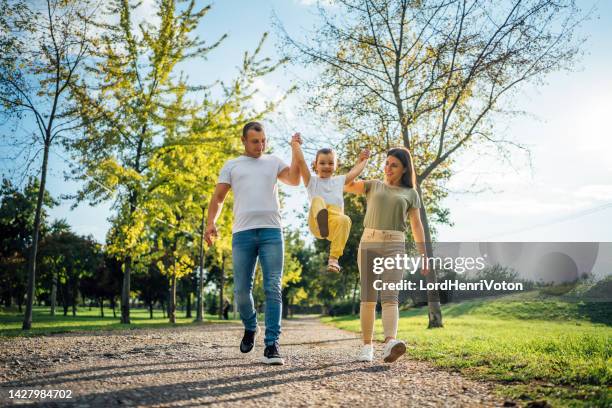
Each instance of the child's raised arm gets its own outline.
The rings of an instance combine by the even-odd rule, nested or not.
[[[369,149],[365,149],[360,152],[357,164],[346,174],[345,185],[347,185],[353,181],[357,177],[361,174],[365,167],[367,163],[370,153]]]
[[[309,181],[311,176],[310,171],[303,155],[301,147],[301,137],[298,137],[296,142],[291,144],[292,148],[292,153],[295,157],[298,162],[299,167],[301,176],[303,180],[305,186],[308,186]]]

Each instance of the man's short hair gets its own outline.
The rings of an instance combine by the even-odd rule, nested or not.
[[[258,132],[264,131],[263,130],[263,126],[261,123],[257,122],[249,122],[243,127],[242,136],[244,138],[246,138],[248,131],[252,129]]]

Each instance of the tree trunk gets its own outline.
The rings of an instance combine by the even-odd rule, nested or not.
[[[100,307],[101,317],[104,318],[104,300],[105,299],[101,298],[99,300]]]
[[[149,309],[150,319],[153,319],[153,302],[149,302]]]
[[[171,279],[170,297],[169,308],[169,319],[170,323],[175,324],[176,322],[176,277],[174,274]]]
[[[224,296],[225,273],[225,255],[223,255],[222,259],[222,263],[220,279],[220,285],[219,306],[219,319],[222,320],[223,318]]]
[[[32,323],[32,314],[34,301],[36,269],[36,259],[38,248],[42,210],[45,189],[48,163],[48,159],[50,147],[50,135],[48,131],[44,146],[43,161],[41,171],[41,177],[37,199],[34,223],[34,229],[32,237],[33,241],[30,253],[28,265],[28,278],[27,291],[26,310],[23,322],[22,329],[27,330],[31,329]]]
[[[77,301],[77,292],[76,285],[73,286],[72,295],[72,313],[73,317],[76,316],[76,311],[78,299]]]
[[[116,302],[114,297],[110,299],[111,306],[113,314],[113,318],[116,318],[116,311],[115,306],[116,308]]]
[[[122,286],[121,301],[121,318],[120,322],[123,324],[130,324],[130,307],[129,303],[130,295],[130,277],[132,262],[131,256],[127,256],[125,260],[124,265],[124,273]]]
[[[52,274],[52,285],[50,299],[50,308],[51,306],[50,314],[51,316],[55,316],[56,303],[57,293],[57,275],[54,271]]]
[[[67,317],[68,309],[67,290],[65,284],[62,284],[61,291],[62,289],[62,299],[63,315]]]
[[[439,293],[437,290],[427,290],[427,297],[429,313],[429,321],[428,328],[438,328],[443,327],[441,307]],[[421,188],[420,183],[417,183],[417,191],[421,200],[420,216],[423,226],[425,238],[425,245],[426,255],[429,259],[433,257],[433,252],[430,229]],[[426,276],[426,282],[435,284],[437,282],[436,271],[432,268]]]
[[[357,304],[355,303],[356,297],[357,288],[359,280],[359,274],[357,274],[354,284],[352,300],[352,307],[351,314],[354,315],[357,313]]]
[[[237,302],[234,296],[233,301],[233,319],[235,320],[237,317]]]
[[[192,316],[191,297],[191,292],[189,291],[187,291],[186,296],[186,318],[191,318]]]
[[[282,302],[283,306],[282,311],[282,318],[287,318],[289,315],[289,306],[290,308],[289,301],[287,292],[286,288],[282,290]]]
[[[202,213],[201,226],[200,237],[199,260],[199,273],[198,282],[197,297],[197,301],[196,322],[203,322],[204,320],[203,284],[204,272],[204,252],[203,248],[204,244],[205,220],[205,209],[206,208],[202,207]]]

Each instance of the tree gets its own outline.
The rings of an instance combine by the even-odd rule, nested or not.
[[[82,279],[93,277],[98,270],[103,266],[103,256],[100,245],[95,242],[92,237],[82,237],[69,230],[58,228],[55,232],[45,237],[41,242],[40,256],[41,266],[41,271],[48,272],[59,285],[65,315],[67,315],[68,307],[72,306],[72,314],[76,317],[77,298],[82,287],[81,283]],[[86,282],[85,289],[99,296],[98,291]]]
[[[168,278],[170,291],[169,294],[169,306],[168,311],[170,323],[176,323],[176,308],[177,280],[185,276],[193,270],[194,264],[190,255],[190,251],[187,247],[185,234],[183,234],[179,231],[172,229],[168,232],[164,231],[159,234],[156,253],[161,254],[161,258],[156,264],[157,268]]]
[[[94,65],[88,67],[98,80],[72,89],[80,118],[86,126],[87,136],[71,146],[80,160],[74,174],[86,181],[85,188],[77,195],[79,200],[89,198],[95,203],[111,198],[115,191],[120,192],[117,202],[119,212],[114,222],[110,251],[122,261],[124,274],[121,301],[121,323],[129,324],[130,275],[134,260],[147,252],[147,247],[138,239],[144,228],[144,214],[137,211],[147,190],[143,182],[148,169],[149,160],[157,151],[156,136],[166,95],[172,91],[175,84],[172,75],[177,64],[190,58],[203,57],[220,43],[225,36],[209,46],[192,34],[201,19],[209,10],[210,6],[197,10],[193,0],[182,10],[178,10],[176,0],[157,1],[157,15],[160,23],[141,22],[136,28],[131,13],[140,4],[115,0],[108,2],[103,18],[117,21],[95,23],[103,34],[93,43],[99,48]],[[91,176],[102,182],[98,185]]]
[[[200,169],[219,167],[237,142],[228,139],[228,122],[218,118],[230,118],[229,129],[235,128],[242,118],[258,116],[245,106],[252,95],[250,89],[254,79],[270,72],[278,66],[259,56],[261,45],[251,54],[245,53],[243,65],[236,79],[228,87],[221,83],[223,99],[216,103],[210,95],[210,87],[190,85],[182,76],[176,78],[177,65],[189,59],[203,58],[223,41],[226,35],[209,45],[192,33],[211,6],[196,10],[194,0],[179,9],[177,0],[163,0],[156,3],[158,23],[141,22],[136,29],[132,14],[138,3],[115,0],[108,3],[105,16],[118,21],[95,23],[103,33],[94,43],[99,50],[89,70],[97,79],[73,88],[75,106],[86,130],[84,138],[71,145],[78,164],[74,169],[75,177],[85,181],[85,186],[76,197],[78,201],[87,199],[93,204],[116,197],[115,204],[117,211],[108,240],[108,250],[123,262],[122,323],[129,323],[130,274],[135,261],[151,251],[151,243],[145,231],[148,221],[161,222],[155,214],[148,212],[155,205],[147,204],[157,188],[163,188],[166,181],[155,173],[154,167],[173,151],[181,150],[171,140],[179,140],[184,150],[178,157],[184,158],[189,149],[202,144],[210,146],[206,152],[207,164]],[[188,107],[186,95],[198,92],[200,103]],[[177,130],[190,129],[186,135]],[[197,231],[197,225],[188,232]]]
[[[50,305],[50,315],[54,317],[57,298],[57,291],[58,277],[60,273],[61,266],[63,259],[63,255],[61,254],[54,253],[53,250],[49,251],[40,250],[40,256],[39,256],[41,267],[41,280],[43,283],[46,279],[50,289],[50,297],[49,301]],[[50,230],[51,239],[63,233],[66,233],[70,231],[70,227],[64,219],[53,221]],[[44,248],[44,241],[47,237],[45,235],[41,249]]]
[[[17,299],[18,307],[21,312],[27,286],[27,257],[32,245],[32,234],[35,219],[39,182],[31,176],[21,192],[9,179],[3,179],[0,189],[0,280],[2,289],[0,295],[4,300],[6,307],[10,306],[13,298]],[[49,228],[46,223],[46,209],[58,204],[46,190],[43,197],[43,207],[40,218],[40,231],[43,236]]]
[[[283,307],[283,317],[287,318],[291,311],[291,306],[302,303],[308,299],[308,294],[305,288],[307,283],[305,277],[309,259],[312,254],[312,249],[306,246],[306,243],[300,235],[301,233],[298,229],[292,230],[287,229],[284,231],[285,259],[285,263],[283,273],[282,289]]]
[[[140,298],[149,309],[150,319],[153,319],[153,310],[155,303],[162,303],[168,292],[168,280],[161,272],[154,263],[149,265],[147,273],[139,274],[135,276],[134,284],[134,288],[138,293]]]
[[[310,39],[300,41],[284,35],[287,44],[301,62],[318,64],[322,69],[308,88],[312,90],[311,105],[316,111],[334,119],[347,139],[362,139],[382,148],[400,144],[412,151],[417,175],[417,190],[424,204],[420,212],[425,231],[427,257],[432,255],[432,234],[428,214],[444,183],[451,175],[450,167],[457,153],[477,144],[493,143],[502,149],[517,144],[493,134],[493,122],[503,114],[511,114],[511,97],[525,82],[537,82],[553,71],[571,67],[579,52],[578,43],[573,37],[574,29],[582,17],[573,0],[503,0],[494,1],[472,0],[381,0],[337,0],[338,10],[332,15],[320,7],[322,24]],[[442,319],[438,291],[429,291],[429,327],[442,327]],[[436,281],[435,271],[426,275],[429,281]]]
[[[104,301],[108,299],[113,310],[113,317],[115,317],[114,306],[113,307],[114,300],[120,292],[119,281],[112,267],[113,260],[105,254],[100,254],[100,257],[92,273],[86,275],[80,280],[79,289],[83,297],[97,300],[100,308],[100,316],[104,318]]]
[[[89,50],[87,35],[89,27],[85,16],[94,9],[89,1],[46,0],[43,7],[37,8],[21,1],[3,0],[0,4],[2,31],[9,35],[1,41],[0,78],[0,107],[2,113],[19,121],[26,116],[32,119],[36,126],[31,136],[36,146],[41,148],[43,152],[37,201],[32,235],[33,239],[28,261],[28,280],[26,312],[24,316],[23,329],[30,329],[32,322],[32,307],[35,293],[36,259],[40,235],[41,219],[48,166],[48,158],[52,144],[79,126],[69,117],[67,100],[69,87],[77,82],[80,67]]]

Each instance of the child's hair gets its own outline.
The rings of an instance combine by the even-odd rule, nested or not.
[[[336,160],[335,153],[332,148],[322,148],[317,151],[317,152],[314,160],[311,167],[312,167],[312,170],[316,172],[316,164],[318,160],[319,155],[322,154],[333,154],[334,156],[334,160]]]

